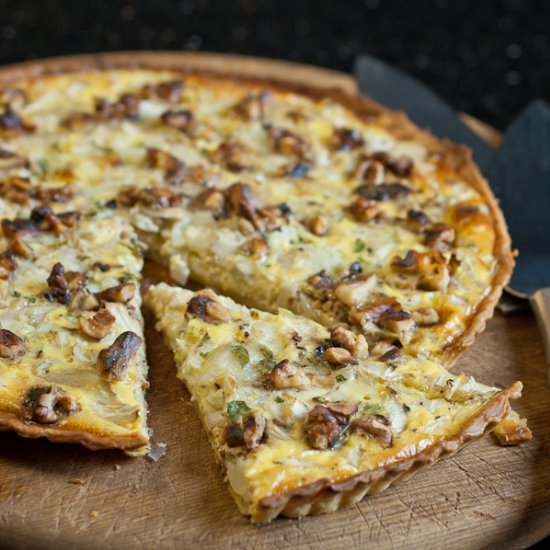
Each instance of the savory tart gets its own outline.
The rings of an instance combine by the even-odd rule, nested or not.
[[[358,502],[366,494],[381,491],[395,480],[456,451],[503,419],[509,412],[509,400],[520,396],[522,383],[516,382],[503,391],[480,384],[470,377],[450,375],[443,367],[432,361],[401,356],[387,362],[369,359],[365,338],[341,326],[330,329],[282,309],[273,314],[245,307],[208,289],[194,292],[161,283],[149,290],[144,301],[156,314],[158,329],[162,331],[174,352],[178,375],[188,388],[219,460],[225,469],[230,490],[243,514],[250,515],[253,522],[267,521],[279,515],[298,516],[329,511]]]
[[[81,215],[73,211],[55,214],[47,207],[33,208],[28,218],[4,218],[1,225],[0,252],[0,430],[11,429],[26,437],[46,436],[53,441],[77,441],[92,449],[115,447],[129,450],[144,446],[148,441],[144,392],[147,371],[145,359],[138,281],[143,263],[133,230],[118,217],[109,214]]]

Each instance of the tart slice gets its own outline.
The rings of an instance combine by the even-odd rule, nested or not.
[[[194,292],[161,284],[150,289],[145,300],[158,319],[157,328],[163,332],[174,352],[179,377],[189,388],[218,459],[226,471],[230,490],[243,514],[250,515],[253,522],[269,521],[279,515],[296,516],[327,512],[358,502],[365,494],[382,491],[393,481],[458,450],[469,441],[481,435],[505,417],[510,409],[509,400],[520,397],[522,385],[518,382],[503,390],[483,385],[464,375],[454,376],[434,362],[389,354],[380,360],[367,360],[368,346],[364,338],[342,327],[333,328],[330,333],[321,325],[282,309],[275,315],[248,308],[208,290]]]
[[[131,228],[120,219],[107,213],[85,216],[70,212],[55,215],[48,207],[36,207],[28,218],[4,218],[1,223],[0,248],[0,430],[13,430],[26,438],[44,436],[53,441],[78,442],[92,449],[107,448],[136,449],[148,443],[144,391],[146,385],[146,366],[138,281],[142,266],[142,258]]]

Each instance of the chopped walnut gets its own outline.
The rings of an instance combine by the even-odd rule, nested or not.
[[[349,307],[357,307],[367,301],[375,287],[377,283],[377,278],[375,274],[373,274],[366,276],[360,276],[360,277],[342,282],[334,289],[334,296],[344,304]]]
[[[228,141],[221,144],[211,155],[213,161],[220,163],[227,169],[233,172],[237,172],[248,169],[252,166],[250,157],[244,146],[234,141]]]
[[[96,116],[101,120],[120,120],[137,118],[139,111],[139,107],[140,99],[136,94],[124,94],[117,100],[113,102],[100,98],[96,100],[95,109]]]
[[[146,162],[150,167],[162,170],[166,176],[173,178],[180,174],[184,167],[184,163],[172,155],[164,151],[154,148],[148,148],[146,154]]]
[[[356,190],[357,193],[367,199],[375,201],[384,201],[405,198],[409,196],[413,192],[412,188],[399,182],[393,183],[383,183],[376,185],[369,184],[365,185],[360,185]]]
[[[12,219],[14,220],[3,219],[1,223],[2,230],[4,234],[7,238],[12,238],[27,234],[35,233],[38,229],[36,224],[32,220],[19,218]]]
[[[0,116],[0,135],[7,137],[12,137],[21,134],[33,132],[35,130],[35,126],[25,121],[13,110],[8,106],[4,112]]]
[[[400,354],[400,349],[392,343],[382,340],[375,343],[371,348],[371,355],[381,361],[390,361],[396,359]]]
[[[330,145],[337,150],[347,151],[361,147],[365,144],[364,138],[358,130],[342,127],[334,128],[333,134],[330,139]]]
[[[353,422],[351,429],[364,435],[370,435],[380,440],[386,448],[392,446],[393,436],[389,420],[384,416],[380,414],[375,414],[377,415],[366,417],[360,417]]]
[[[310,230],[313,234],[318,236],[322,236],[327,234],[329,230],[329,225],[325,217],[321,216],[315,216],[307,221],[307,225]]]
[[[66,184],[61,186],[48,188],[41,187],[37,188],[34,194],[34,198],[41,202],[47,202],[64,203],[69,201],[75,197],[75,189],[73,185],[69,184]]]
[[[452,245],[456,237],[455,229],[444,223],[434,223],[429,225],[424,229],[425,239],[425,244],[431,247],[435,247],[439,245]]]
[[[222,322],[229,321],[231,318],[230,312],[216,300],[216,295],[207,289],[202,291],[197,292],[193,298],[189,301],[187,310],[188,314],[199,318],[208,323]]]
[[[245,252],[252,256],[256,258],[262,258],[266,254],[268,250],[268,246],[265,240],[260,238],[253,238],[244,244],[244,248]]]
[[[118,336],[111,346],[101,351],[98,356],[98,366],[101,372],[108,380],[115,381],[119,381],[123,379],[127,371],[128,363],[138,350],[142,343],[142,339],[131,331],[127,331]]]
[[[155,85],[145,85],[141,90],[140,96],[145,99],[157,99],[171,103],[177,103],[181,100],[184,84],[182,80],[165,81]]]
[[[28,159],[25,158],[14,152],[10,151],[0,148],[0,171],[7,171],[16,168],[24,167],[28,167],[29,163]]]
[[[383,164],[367,157],[361,157],[352,175],[357,179],[365,181],[367,184],[378,185],[383,183],[385,175],[385,169]]]
[[[304,422],[304,429],[306,440],[312,448],[320,450],[326,450],[336,445],[344,429],[348,425],[350,415],[357,411],[357,404],[353,407],[347,404],[343,405],[337,403],[315,406],[307,415]]]
[[[5,251],[7,252],[0,253],[0,279],[6,279],[17,269],[18,265],[14,253],[10,251]]]
[[[203,191],[192,200],[190,207],[192,209],[205,209],[210,210],[214,213],[220,214],[223,210],[225,202],[225,198],[222,192],[215,188],[208,188]]]
[[[356,323],[373,322],[393,332],[405,332],[414,329],[414,322],[411,316],[408,312],[402,310],[401,304],[393,297],[387,297],[383,296],[375,300],[363,305],[353,312],[351,317]]]
[[[421,231],[427,226],[431,223],[431,221],[428,215],[421,211],[410,209],[407,213],[407,220],[408,224],[413,230],[417,231]]]
[[[385,152],[375,152],[368,157],[379,162],[387,169],[395,175],[399,177],[410,177],[413,167],[413,162],[411,158],[403,155],[399,157],[395,157]]]
[[[110,330],[116,319],[107,309],[100,309],[93,317],[86,319],[82,317],[79,321],[79,325],[80,329],[85,335],[98,340],[102,339]]]
[[[254,94],[249,94],[237,103],[234,107],[235,112],[241,116],[246,120],[265,120],[268,116],[272,101],[272,94],[268,91],[264,91]]]
[[[347,364],[353,361],[353,357],[351,353],[347,349],[338,347],[331,347],[326,349],[324,353],[324,357],[331,365],[339,367]]]
[[[24,258],[30,258],[33,256],[33,252],[31,248],[24,241],[21,237],[17,236],[10,241],[9,247],[9,252],[17,256]]]
[[[411,277],[414,284],[418,289],[432,291],[438,290],[442,291],[446,289],[450,280],[449,272],[445,258],[442,253],[436,250],[431,250],[424,253],[411,250],[402,258],[396,257],[391,264],[392,269],[399,274]]]
[[[35,387],[29,390],[25,401],[25,405],[30,411],[30,417],[32,421],[42,424],[50,424],[58,422],[62,418],[79,411],[81,408],[77,400],[67,392],[56,386]]]
[[[118,196],[118,201],[125,206],[133,206],[139,202],[145,206],[165,208],[177,206],[181,203],[181,196],[169,189],[165,188],[140,188],[136,186],[130,186],[120,190]]]
[[[379,213],[379,208],[376,202],[368,199],[362,196],[361,195],[350,204],[350,211],[357,221],[363,222],[367,222],[372,220],[378,217]]]
[[[306,280],[310,285],[316,289],[333,289],[333,281],[331,276],[324,270],[323,270],[318,273],[311,276]]]
[[[188,110],[181,110],[175,111],[171,110],[161,114],[161,121],[168,126],[175,128],[191,136],[197,128],[197,121],[193,113]]]
[[[226,196],[227,206],[229,213],[246,219],[252,223],[256,229],[262,228],[262,222],[260,216],[261,204],[258,198],[252,192],[250,188],[247,184],[239,183],[235,183],[226,190]]]
[[[277,364],[267,376],[268,383],[275,389],[300,388],[306,387],[309,383],[309,379],[305,373],[298,367],[293,364],[288,360],[285,359]]]
[[[24,342],[21,338],[11,331],[6,329],[0,329],[0,357],[8,359],[14,359],[24,354],[26,350]]]
[[[368,344],[363,334],[357,334],[341,326],[339,327],[335,327],[331,330],[330,337],[332,342],[336,347],[345,349],[351,353],[355,357],[361,359],[368,357],[369,347],[368,349]]]
[[[411,312],[411,316],[417,325],[423,327],[437,325],[440,321],[439,313],[432,307],[424,307],[417,310]]]
[[[126,304],[132,300],[136,291],[136,284],[132,282],[126,282],[103,290],[95,294],[96,298],[101,302],[114,302]]]
[[[0,183],[0,192],[2,197],[6,199],[21,205],[27,205],[30,200],[32,192],[32,183],[27,179],[15,175],[11,175],[1,182]]]
[[[301,160],[309,160],[310,156],[310,146],[303,138],[288,130],[283,128],[269,127],[268,132],[268,136],[276,152],[281,153],[285,155],[294,156]]]
[[[13,109],[18,109],[24,107],[28,102],[28,96],[26,92],[20,88],[12,88],[8,87],[0,90],[0,104],[7,106]]]
[[[45,293],[45,297],[50,301],[56,301],[65,305],[69,303],[71,299],[71,292],[69,288],[69,284],[65,276],[65,270],[63,265],[58,261],[52,268],[51,272],[47,280],[49,291]]]
[[[226,427],[225,436],[226,442],[229,447],[244,447],[249,450],[258,447],[262,441],[265,433],[266,421],[261,413],[247,415],[243,420],[241,424],[233,423]]]

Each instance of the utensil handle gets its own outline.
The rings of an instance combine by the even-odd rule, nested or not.
[[[532,307],[536,318],[543,341],[547,362],[550,367],[550,286],[539,290],[531,296],[530,301]],[[549,373],[549,381],[550,379],[550,371]]]

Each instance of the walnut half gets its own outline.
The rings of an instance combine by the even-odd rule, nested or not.
[[[0,329],[0,357],[8,359],[14,359],[24,354],[26,350],[24,342],[21,338],[11,331],[6,329]]]

